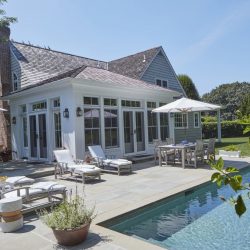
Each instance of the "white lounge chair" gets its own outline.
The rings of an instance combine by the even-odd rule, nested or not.
[[[101,169],[97,167],[94,165],[87,164],[80,160],[74,161],[71,154],[69,150],[53,150],[57,162],[55,165],[55,179],[57,179],[57,177],[58,173],[62,179],[64,173],[70,173],[72,177],[73,174],[80,175],[82,178],[82,182],[85,183],[85,179],[87,176],[90,177],[97,178],[101,179]]]
[[[30,185],[34,183],[35,181],[34,179],[26,177],[27,176],[14,176],[12,177],[7,177],[7,178],[4,182],[0,182],[0,192],[3,192],[12,189],[16,186],[16,187],[19,186]]]
[[[132,171],[132,162],[125,159],[114,159],[106,157],[100,145],[96,145],[94,146],[88,146],[89,151],[91,155],[99,164],[99,166],[106,167],[115,168],[117,171],[119,176],[122,173],[131,173]]]
[[[38,203],[34,204],[27,208],[26,205],[22,212],[26,213],[39,208],[50,206],[53,204],[57,204],[64,200],[66,197],[66,186],[50,181],[46,181],[48,182],[39,182],[29,186],[15,188],[1,193],[1,198],[22,197],[23,203],[26,204],[30,204],[34,201],[45,198],[49,198],[47,203]],[[61,197],[57,196],[59,195],[63,196]]]

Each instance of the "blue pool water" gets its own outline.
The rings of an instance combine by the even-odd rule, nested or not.
[[[223,203],[219,196],[229,197],[235,194],[229,187],[225,186],[219,188],[214,184],[211,183],[196,189],[166,200],[158,202],[148,207],[138,210],[133,213],[109,222],[106,226],[113,230],[132,236],[169,249],[184,250],[193,250],[197,249],[201,250],[220,249],[238,249],[242,250],[246,249],[250,250],[250,203],[249,199],[245,199],[246,204],[248,211],[240,218],[236,215],[233,207],[227,203]],[[244,180],[250,182],[250,171],[244,170],[242,173]]]

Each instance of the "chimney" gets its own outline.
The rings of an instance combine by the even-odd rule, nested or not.
[[[10,48],[9,44],[10,32],[10,28],[5,26],[6,27],[0,27],[0,96],[6,95],[10,92],[12,84],[11,83],[11,63]],[[1,152],[1,148],[6,148],[10,149],[11,148],[10,125],[10,116],[8,102],[6,101],[0,101],[0,107],[9,110],[4,112],[0,110],[0,150]]]

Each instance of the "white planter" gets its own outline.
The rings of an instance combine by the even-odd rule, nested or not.
[[[219,150],[219,156],[234,157],[239,158],[240,156],[240,151],[233,151]]]

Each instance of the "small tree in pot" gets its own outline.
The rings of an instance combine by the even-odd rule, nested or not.
[[[88,234],[89,229],[91,221],[93,220],[95,216],[94,212],[94,208],[90,209],[86,208],[84,201],[84,199],[77,195],[73,198],[69,197],[69,200],[66,200],[58,206],[52,209],[50,213],[46,210],[42,210],[39,214],[40,218],[46,225],[52,229],[57,241],[61,245],[70,246],[78,244],[85,240]]]

